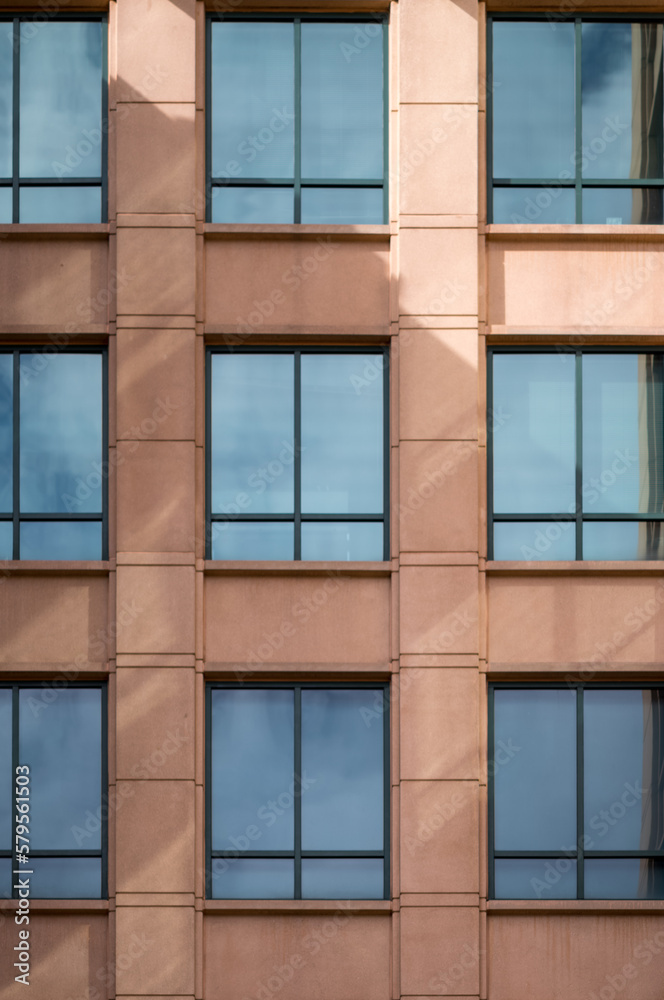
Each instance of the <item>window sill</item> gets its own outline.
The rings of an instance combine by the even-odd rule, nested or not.
[[[105,238],[110,234],[115,232],[115,224],[104,223],[92,224],[39,224],[18,223],[14,224],[0,224],[0,239],[28,237],[72,238],[76,237],[97,238]]]
[[[110,562],[101,560],[96,561],[44,560],[9,560],[0,562],[0,579],[16,574],[39,575],[45,574],[66,575],[96,574],[101,575],[108,574],[111,568]]]
[[[197,232],[200,226],[204,236],[210,238],[230,238],[242,236],[251,238],[271,236],[283,239],[297,237],[310,240],[321,236],[332,236],[340,238],[364,240],[368,238],[372,239],[389,240],[390,236],[396,233],[396,227],[389,225],[325,225],[303,224],[242,224],[206,223],[197,225]]]
[[[525,575],[540,574],[544,575],[595,574],[615,574],[632,576],[636,575],[659,576],[664,574],[664,561],[659,560],[645,561],[540,561],[494,561],[486,561],[486,571],[488,575],[496,576],[507,575]]]
[[[279,575],[324,576],[352,575],[359,576],[389,576],[397,567],[391,561],[361,562],[331,561],[327,562],[305,561],[243,561],[205,560],[204,567],[206,574],[213,575]]]
[[[650,912],[660,914],[664,912],[664,900],[487,900],[487,912],[504,915],[517,914],[521,915],[540,914],[544,912],[563,915],[576,914],[598,914],[607,915],[631,913],[642,915]]]
[[[532,225],[520,224],[487,224],[483,231],[487,237],[516,238],[528,238],[537,237],[554,239],[568,237],[599,239],[614,239],[618,238],[633,239],[664,240],[664,225],[613,225],[567,224]]]
[[[110,908],[109,899],[36,899],[30,898],[30,913],[108,913]],[[18,909],[19,901],[12,899],[3,900],[0,911],[8,913]]]
[[[331,913],[352,914],[380,914],[392,912],[392,902],[388,900],[248,900],[215,900],[205,899],[203,907],[205,914],[236,914],[241,913],[264,914],[327,914]]]

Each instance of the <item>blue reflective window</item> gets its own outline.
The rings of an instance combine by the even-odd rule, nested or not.
[[[101,898],[105,893],[105,865],[107,810],[106,752],[103,746],[105,693],[101,685],[60,685],[55,688],[45,681],[42,685],[19,684],[0,686],[0,883],[6,858],[15,869],[19,867],[13,836],[14,805],[17,786],[28,790],[19,797],[28,804],[27,834],[17,830],[19,848],[28,845],[31,896],[38,898]],[[14,773],[14,762],[18,762],[18,778]]]
[[[605,21],[546,14],[507,19],[497,15],[489,20],[489,51],[492,64],[492,85],[489,92],[490,135],[489,140],[489,219],[495,223],[522,224],[580,223],[609,225],[638,224],[661,225],[664,220],[664,143],[662,47],[663,29],[662,19]]]
[[[490,710],[493,733],[489,762],[491,843],[490,892],[497,899],[664,899],[664,688],[570,684],[565,687],[495,685],[490,688]]]
[[[388,688],[378,685],[357,686],[286,684],[272,686],[246,685],[241,688],[211,683],[208,688],[208,779],[210,791],[207,816],[207,891],[209,898],[371,899],[388,897],[389,788],[387,770],[388,728]]]
[[[31,223],[98,223],[104,220],[103,188],[105,181],[105,152],[107,131],[104,69],[105,65],[106,23],[101,17],[55,18],[38,21],[31,16],[0,20],[0,180],[16,179],[15,189],[0,187],[0,221]],[[14,79],[18,81],[18,114],[14,115]]]
[[[209,18],[211,102],[208,111],[210,202],[209,218],[214,222],[243,223],[381,224],[386,221],[385,47],[387,26],[381,19],[342,21],[313,16],[273,19],[257,15],[254,19]]]
[[[561,348],[529,351],[494,349],[489,358],[491,408],[489,422],[491,479],[490,490],[490,558],[501,560],[553,561],[558,560],[660,560],[664,558],[664,360],[663,351],[571,350]]]
[[[387,475],[386,417],[387,356],[385,351],[302,350],[210,350],[209,359],[208,553],[212,559],[239,560],[380,561],[387,557],[385,502]]]
[[[35,560],[100,560],[104,553],[104,523],[109,463],[104,458],[104,353],[100,351],[64,351],[50,346],[29,351],[19,350],[0,352],[0,558]]]

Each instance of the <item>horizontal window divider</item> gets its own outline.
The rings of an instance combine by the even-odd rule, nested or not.
[[[303,522],[352,522],[383,523],[383,514],[335,514],[319,513],[317,514],[301,514],[299,519]],[[282,515],[243,514],[235,516],[220,514],[211,514],[211,520],[215,523],[258,522],[280,522],[293,523],[295,519],[294,514]]]
[[[251,22],[276,21],[289,23],[322,22],[377,23],[387,23],[388,19],[387,13],[375,12],[366,15],[338,13],[303,14],[299,15],[277,14],[257,12],[253,14],[222,14],[208,13],[209,21],[234,22]]]
[[[69,858],[102,858],[103,854],[101,847],[99,850],[30,850],[30,859]]]
[[[660,859],[664,860],[664,850],[617,850],[599,851],[583,850],[583,858],[588,859]],[[494,850],[494,858],[498,860],[503,859],[519,860],[538,859],[567,858],[577,861],[578,853],[576,849],[555,851],[510,851]]]
[[[550,520],[554,521],[563,520],[574,521],[578,515],[583,521],[608,522],[620,521],[627,522],[657,522],[664,521],[664,513],[642,513],[638,514],[614,513],[587,513],[583,512],[575,513],[567,512],[532,514],[499,514],[494,512],[493,518],[495,522],[536,522]]]
[[[25,513],[21,512],[19,515],[19,520],[28,522],[57,521],[77,521],[100,522],[103,520],[103,513],[83,513],[79,514],[71,512],[49,513]]]
[[[47,187],[51,186],[55,187],[66,186],[70,187],[89,186],[101,186],[102,182],[102,177],[88,178],[87,177],[77,178],[66,177],[60,178],[48,177],[50,178],[19,178],[18,183],[19,187],[43,186]]]
[[[664,187],[664,178],[642,178],[624,179],[584,178],[580,181],[581,187],[608,188],[624,187],[628,188],[639,187]],[[517,179],[500,178],[493,181],[494,187],[539,187],[554,186],[574,189],[576,185],[574,179],[535,179],[531,178]]]
[[[277,187],[291,189],[295,187],[294,179],[270,179],[244,178],[240,177],[226,178],[212,177],[212,185],[218,187],[238,186],[243,187]],[[323,187],[374,188],[378,190],[383,189],[383,181],[375,178],[365,180],[361,179],[319,178],[315,179],[303,179],[300,183],[301,187]]]
[[[547,851],[504,851],[494,850],[494,859],[535,859],[568,858],[574,861],[577,857],[576,849],[569,850]]]
[[[241,858],[254,859],[295,859],[295,851],[259,851],[232,849],[226,850],[212,850],[211,855],[212,859],[219,858],[229,858],[237,859]],[[318,859],[322,860],[329,859],[373,859],[382,860],[384,856],[384,851],[312,851],[302,850],[300,854],[302,859]]]

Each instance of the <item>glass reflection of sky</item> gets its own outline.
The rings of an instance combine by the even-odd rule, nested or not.
[[[383,46],[381,25],[375,24],[363,25],[336,23],[302,23],[302,177],[309,178],[381,179],[383,175]],[[366,41],[359,56],[350,59],[347,53],[355,48],[358,29]]]
[[[99,354],[64,354],[46,355],[44,367],[40,370],[33,355],[21,354],[22,374],[20,396],[21,443],[20,465],[21,473],[21,513],[102,512],[103,482],[93,463],[102,463],[102,360]],[[97,487],[89,489],[90,496],[81,491],[81,502],[73,510],[67,496],[77,499],[78,477],[84,479],[96,473]]]
[[[13,476],[12,466],[13,444],[13,358],[12,354],[0,354],[0,512],[11,512],[13,507],[13,496],[12,492]]]
[[[537,858],[527,859],[500,858],[495,860],[495,899],[575,899],[577,895],[577,878],[576,861],[567,858],[546,860]],[[551,868],[559,878],[554,882],[551,876]]]
[[[292,178],[294,171],[294,116],[293,112],[294,76],[294,25],[290,23],[234,23],[226,22],[212,24],[212,47],[211,86],[214,97],[211,115],[212,175],[216,177],[239,176],[249,178]]]
[[[302,401],[302,511],[308,513],[381,513],[383,506],[383,398],[382,355],[303,355],[301,361]],[[375,376],[372,381],[364,376],[366,369]]]
[[[648,512],[640,501],[641,477],[648,467],[647,442],[640,448],[640,421],[662,420],[662,387],[660,383],[650,387],[644,382],[638,354],[593,354],[583,356],[583,446],[584,512]],[[648,394],[655,395],[657,413],[649,414],[645,408]],[[661,513],[663,485],[660,481],[655,487]],[[656,442],[653,462],[658,453]]]
[[[381,850],[383,845],[383,727],[381,721],[372,716],[369,726],[362,710],[375,711],[376,700],[381,700],[384,692],[377,690],[302,690],[302,772],[316,781],[302,797],[302,850]]]
[[[93,177],[101,175],[101,102],[102,24],[97,21],[52,21],[37,25],[37,30],[31,37],[22,39],[20,50],[20,167],[21,177],[50,177],[59,175],[54,163],[64,164],[68,177]],[[77,154],[66,163],[69,145]]]
[[[34,873],[30,878],[30,889],[32,897],[44,899],[82,899],[99,898],[101,894],[101,858],[32,858],[32,866]]]
[[[585,831],[594,841],[593,850],[632,850],[658,848],[663,844],[650,842],[650,830],[644,831],[644,843],[641,842],[642,814],[651,794],[657,794],[656,776],[664,765],[659,755],[652,759],[653,749],[652,735],[653,715],[650,692],[646,690],[585,691],[584,696],[584,765]],[[629,792],[629,788],[645,788],[643,799]],[[602,810],[609,812],[611,818],[608,823],[599,815]],[[644,723],[647,719],[650,725],[647,731]],[[621,800],[624,795],[627,799],[628,805]],[[661,749],[655,748],[656,753],[661,754]]]
[[[231,850],[234,846],[228,838],[244,836],[249,826],[259,827],[260,838],[252,843],[253,850],[292,850],[294,822],[292,789],[294,761],[294,694],[292,690],[216,690],[211,693],[212,729],[212,846],[214,850]],[[276,801],[283,796],[281,805]]]
[[[576,692],[569,690],[495,690],[494,734],[498,761],[501,747],[512,744],[522,749],[511,758],[495,767],[495,849],[508,851],[562,850],[576,845]]]
[[[661,861],[622,858],[620,859],[588,859],[585,863],[585,877],[584,896],[589,899],[664,899],[664,866]],[[646,870],[655,875],[648,880],[648,889],[644,891],[644,881],[642,876]]]
[[[497,178],[558,178],[564,170],[573,176],[575,131],[574,114],[574,24],[556,24],[553,31],[550,23],[519,23],[498,21],[493,23],[493,175]]]
[[[354,858],[334,859],[306,859],[302,859],[302,897],[313,899],[371,899],[382,898],[384,890],[384,864],[382,859],[358,859]]]
[[[211,459],[212,509],[216,513],[292,513],[294,508],[293,491],[294,447],[294,357],[289,354],[224,354],[212,355],[211,382],[211,418],[212,454]],[[247,496],[248,504],[240,509],[223,509],[229,505],[238,505],[239,494]]]
[[[0,23],[0,177],[9,178],[12,174],[12,133],[13,111],[12,89],[13,73],[13,25],[11,21]]]
[[[41,689],[22,689],[19,693],[19,757],[21,763],[29,765],[31,782],[31,848],[37,850],[75,849],[79,846],[72,831],[73,826],[85,827],[89,811],[94,817],[101,805],[101,691],[97,689],[58,690],[56,699],[46,705],[40,696]],[[100,849],[101,833],[99,829],[85,839],[84,849]]]
[[[509,419],[494,432],[494,510],[498,513],[568,512],[575,503],[575,365],[573,356],[556,354],[496,354],[493,361],[493,405],[495,411],[509,414]]]

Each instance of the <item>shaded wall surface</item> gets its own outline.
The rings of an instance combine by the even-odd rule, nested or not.
[[[5,564],[0,585],[0,660],[3,678],[58,678],[76,662],[79,678],[109,679],[109,812],[109,901],[34,902],[31,1000],[164,999],[185,1000],[421,1000],[441,996],[500,1000],[608,1000],[607,987],[625,1000],[661,1000],[664,949],[643,952],[644,941],[664,942],[664,909],[659,903],[487,903],[487,679],[574,677],[591,663],[594,678],[658,677],[663,639],[660,610],[624,641],[614,638],[629,612],[656,599],[662,565],[491,564],[486,559],[486,431],[485,355],[487,343],[661,343],[661,242],[649,227],[487,227],[484,213],[485,5],[474,0],[397,0],[375,7],[389,12],[390,224],[383,226],[234,227],[205,223],[205,7],[202,0],[111,0],[109,7],[109,224],[81,227],[0,226],[0,337],[3,343],[45,344],[52,333],[66,333],[70,343],[108,343],[110,393],[110,557],[107,563]],[[391,901],[212,901],[204,898],[204,681],[246,677],[391,681]],[[390,345],[391,559],[383,564],[221,564],[204,560],[204,349],[240,332],[245,344]],[[9,903],[0,914],[0,1000],[23,997],[6,961],[17,939]],[[284,288],[283,275],[311,258],[320,242],[328,249],[298,290]],[[322,592],[329,596],[306,622],[296,621],[293,608]],[[310,0],[306,9],[345,11],[347,4]],[[282,293],[270,315],[254,313],[276,290]],[[266,648],[265,636],[278,633],[284,640]],[[635,292],[617,296],[621,281]],[[273,0],[271,10],[295,9]]]

